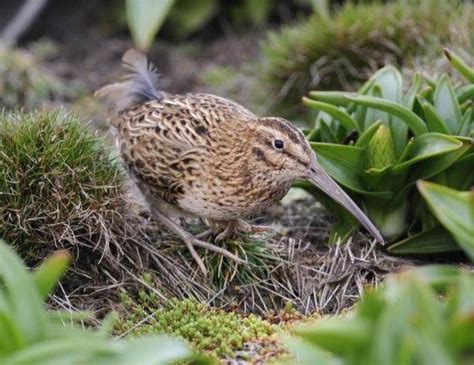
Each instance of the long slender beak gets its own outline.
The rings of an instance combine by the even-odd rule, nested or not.
[[[311,168],[307,179],[317,187],[349,211],[373,236],[377,241],[383,245],[385,243],[383,238],[379,231],[369,219],[355,203],[333,179],[319,166],[315,163],[313,163],[313,168]]]

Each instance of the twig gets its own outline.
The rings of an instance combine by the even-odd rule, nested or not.
[[[26,32],[34,21],[39,15],[49,0],[26,0],[17,12],[13,19],[4,29],[0,38],[2,45],[8,48],[16,44],[21,36]]]

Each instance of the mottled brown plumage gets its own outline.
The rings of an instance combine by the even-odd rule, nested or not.
[[[250,231],[257,228],[249,225],[240,219],[257,212],[281,199],[296,179],[308,179],[354,213],[363,224],[381,241],[380,234],[358,208],[318,165],[314,154],[300,131],[285,119],[272,117],[261,119],[242,106],[227,99],[208,94],[171,95],[158,89],[156,72],[143,55],[134,50],[130,50],[123,56],[123,63],[128,73],[126,81],[106,86],[98,91],[97,95],[105,98],[113,109],[112,124],[116,129],[118,146],[123,160],[147,200],[154,215],[182,238],[203,270],[204,266],[192,246],[203,246],[238,260],[233,254],[190,235],[173,220],[173,216],[196,216],[204,218],[211,224],[212,229],[221,231],[217,238],[222,239],[237,230]]]

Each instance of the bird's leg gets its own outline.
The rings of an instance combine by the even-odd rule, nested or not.
[[[243,220],[239,219],[236,224],[237,224],[237,230],[242,232],[249,233],[257,233],[272,232],[274,229],[270,226],[258,225],[254,225],[250,224]]]
[[[232,236],[233,235],[238,232],[245,233],[258,233],[274,231],[272,227],[266,226],[252,225],[248,223],[241,219],[238,219],[218,224],[217,227],[225,227],[216,237],[215,241],[221,241]]]
[[[233,260],[240,263],[245,263],[245,261],[228,251],[222,248],[204,241],[202,241],[195,237],[191,234],[183,229],[179,224],[174,221],[165,214],[158,208],[155,206],[151,206],[152,211],[154,216],[159,220],[169,229],[180,237],[186,245],[190,252],[193,258],[196,262],[204,275],[207,275],[207,270],[202,260],[196,251],[195,252],[194,246],[202,247],[220,254]]]

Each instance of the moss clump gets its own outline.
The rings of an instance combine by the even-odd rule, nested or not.
[[[107,248],[113,239],[113,228],[121,223],[117,210],[123,204],[122,187],[122,178],[119,168],[115,162],[111,161],[110,153],[102,144],[101,140],[93,134],[76,118],[60,111],[28,113],[16,112],[5,112],[0,115],[0,237],[13,244],[24,258],[39,259],[48,251],[55,246],[69,247],[80,244],[93,248]]]
[[[215,358],[231,357],[237,351],[243,348],[244,343],[254,341],[266,339],[275,332],[274,328],[267,322],[254,315],[245,316],[210,307],[191,299],[180,300],[174,299],[170,300],[164,307],[157,309],[158,297],[152,292],[139,291],[138,300],[133,300],[127,293],[122,293],[121,300],[126,312],[121,318],[115,330],[120,333],[129,333],[133,336],[155,333],[164,333],[173,335],[188,342],[196,352],[203,353]]]
[[[274,103],[273,108],[286,115],[295,115],[302,96],[315,89],[337,89],[352,90],[373,71],[387,64],[394,64],[400,66],[410,65],[416,56],[429,54],[433,57],[438,58],[443,46],[470,49],[474,46],[474,6],[456,1],[425,0],[421,1],[380,4],[348,4],[330,16],[315,14],[308,19],[294,25],[284,27],[281,31],[271,33],[263,47],[263,59],[253,67],[256,76],[265,87],[260,86],[263,100],[271,99]]]
[[[42,64],[45,59],[56,52],[54,45],[49,42],[43,41],[32,45],[28,50],[15,48],[13,49],[0,47],[0,108],[16,108],[21,107],[30,110],[40,106],[47,102],[61,100],[75,96],[78,92],[80,88],[78,84],[70,83],[66,86],[63,81],[47,70]]]

